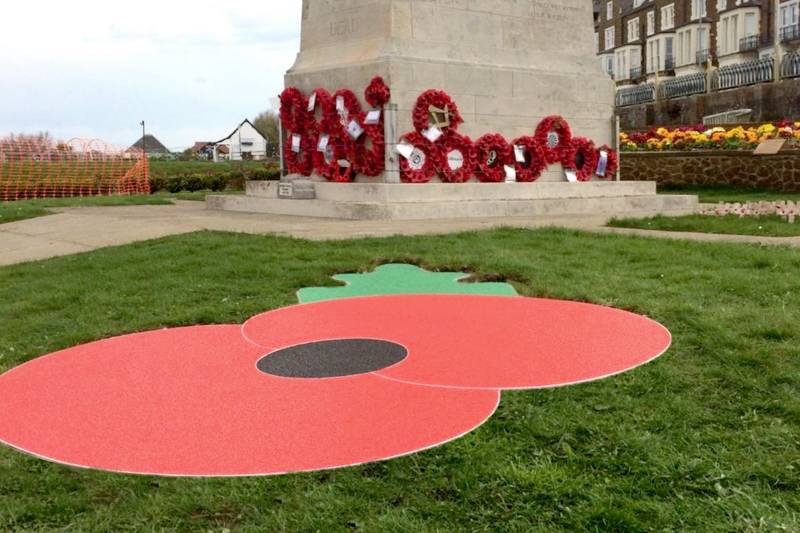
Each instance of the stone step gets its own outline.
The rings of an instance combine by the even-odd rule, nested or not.
[[[569,198],[514,200],[493,200],[407,203],[355,202],[338,202],[326,200],[287,200],[250,196],[209,196],[206,203],[209,209],[281,215],[352,220],[426,220],[466,218],[506,218],[511,217],[603,215],[621,217],[653,216],[657,214],[674,215],[692,214],[697,211],[699,203],[696,196],[670,195],[653,195],[648,195],[595,198]]]
[[[378,203],[431,203],[477,201],[501,201],[574,198],[601,198],[626,196],[650,196],[656,194],[656,183],[646,181],[573,183],[563,182],[510,183],[488,184],[480,183],[450,184],[434,183],[422,185],[371,183],[352,183],[346,184],[302,181],[295,181],[296,184],[314,188],[316,199],[335,202]],[[247,196],[266,198],[278,198],[279,184],[275,182],[258,182],[252,181],[247,183]]]

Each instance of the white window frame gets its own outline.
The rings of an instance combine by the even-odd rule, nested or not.
[[[640,30],[639,17],[629,20],[627,23],[627,43],[633,43],[640,41]]]
[[[661,31],[670,30],[675,28],[675,4],[673,3],[668,5],[661,8],[661,16],[660,27]]]

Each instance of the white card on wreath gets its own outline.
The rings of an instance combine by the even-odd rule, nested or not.
[[[381,110],[373,110],[369,111],[365,119],[365,124],[372,125],[376,125],[380,123],[381,114]]]
[[[349,134],[353,140],[357,140],[364,134],[364,130],[358,122],[353,119],[348,125],[347,129]]]
[[[327,149],[328,145],[329,145],[330,137],[328,134],[323,134],[320,138],[318,143],[317,150],[324,153]]]
[[[515,154],[515,158],[518,163],[525,163],[525,150],[523,146],[515,145],[514,148]]]
[[[568,181],[572,183],[576,183],[579,182],[576,171],[570,169],[566,169],[565,172],[566,177]]]
[[[338,165],[343,168],[349,168],[351,167],[351,163],[347,160],[345,159],[341,159],[339,160],[338,161]]]
[[[430,142],[435,143],[438,139],[442,137],[443,131],[434,125],[423,131],[423,134]]]
[[[292,135],[291,148],[294,153],[300,153],[301,149],[301,136],[297,134],[293,134],[295,135]]]
[[[600,177],[605,177],[608,169],[609,153],[603,149],[600,153],[600,157],[596,171],[596,175]]]
[[[317,92],[314,92],[309,99],[308,108],[308,112],[314,112],[316,107]]]
[[[411,155],[415,148],[411,145],[406,143],[401,143],[397,145],[397,150],[400,155],[406,159],[409,159]]]
[[[345,112],[345,104],[344,97],[342,96],[337,96],[336,101],[336,109],[340,114]]]
[[[506,176],[506,182],[509,183],[516,182],[517,180],[517,175],[515,167],[507,165],[505,165],[504,168]]]

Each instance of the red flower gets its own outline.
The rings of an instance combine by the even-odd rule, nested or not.
[[[316,149],[316,140],[317,138],[316,125],[305,128],[303,133],[291,133],[288,135],[284,145],[284,162],[289,173],[310,176],[313,169],[313,160]],[[293,138],[296,134],[300,136],[300,152],[295,152]]]
[[[441,176],[444,183],[461,183],[468,182],[474,175],[477,157],[476,149],[471,139],[454,131],[449,130],[435,144],[437,154],[436,169]]]
[[[598,176],[606,179],[615,179],[617,172],[619,164],[618,156],[616,151],[611,148],[607,145],[604,145],[599,148],[598,153],[605,151],[608,155],[608,159],[605,176]]]
[[[506,173],[505,166],[514,166],[514,155],[512,146],[508,143],[502,135],[496,134],[488,134],[479,138],[476,142],[477,164],[477,176],[480,181],[486,183],[497,183],[505,181],[506,177]]]
[[[545,159],[548,164],[552,164],[563,161],[571,149],[572,133],[568,123],[563,117],[553,115],[543,119],[537,128],[535,136],[536,140],[544,151]]]
[[[572,149],[562,162],[565,169],[575,169],[579,181],[584,182],[591,181],[595,175],[599,158],[599,152],[595,147],[593,142],[589,139],[581,137],[577,137],[572,139]]]
[[[379,124],[365,124],[366,113],[362,113],[357,120],[364,130],[362,137],[356,142],[355,147],[356,154],[355,161],[355,168],[356,172],[369,177],[375,177],[379,176],[384,172],[386,159],[385,152],[385,133],[384,128],[383,113],[381,113],[381,119]]]
[[[523,150],[525,160],[524,163],[517,161],[515,152],[515,165],[517,180],[519,182],[534,182],[538,180],[545,169],[547,168],[546,157],[543,149],[535,137],[529,136],[523,136],[513,141],[512,146],[515,150],[517,146]]]
[[[289,87],[284,90],[280,96],[281,105],[280,112],[280,116],[283,127],[291,133],[303,133],[308,124],[307,100],[303,94],[297,89],[293,87]]]
[[[365,92],[365,99],[373,108],[381,108],[391,100],[391,93],[383,78],[376,76],[371,81]]]
[[[413,146],[414,150],[410,157],[401,157],[400,162],[401,178],[404,183],[427,183],[431,181],[435,174],[436,170],[437,151],[433,144],[426,138],[418,132],[412,132],[404,135],[400,138],[400,144],[405,143]]]
[[[357,174],[354,166],[356,157],[355,144],[349,136],[344,136],[331,134],[325,152],[318,151],[319,141],[319,136],[316,141],[314,149],[314,169],[316,173],[329,181],[340,183],[345,183],[352,182],[355,178]]]
[[[416,131],[422,133],[431,126],[429,114],[430,107],[433,106],[442,110],[447,109],[450,114],[450,124],[449,129],[456,130],[463,120],[459,112],[458,107],[451,97],[446,92],[439,90],[427,90],[418,97],[413,112],[413,124]]]

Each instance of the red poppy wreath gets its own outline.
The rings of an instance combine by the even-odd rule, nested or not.
[[[418,132],[412,132],[406,134],[401,137],[398,149],[401,153],[400,166],[401,174],[401,178],[404,183],[427,183],[432,180],[436,172],[437,151],[435,145]]]
[[[523,136],[513,141],[512,145],[514,150],[516,175],[518,182],[534,182],[538,180],[547,166],[544,150],[535,137],[529,136]]]
[[[595,147],[593,141],[582,137],[575,137],[572,142],[573,149],[567,160],[563,161],[563,167],[576,170],[576,174],[579,181],[584,182],[591,181],[594,177],[599,159],[599,152]]]
[[[481,182],[490,183],[497,183],[505,181],[506,177],[506,166],[514,166],[514,161],[513,148],[502,135],[496,134],[488,134],[483,136],[476,141],[477,166],[477,177]]]
[[[562,117],[554,115],[547,117],[538,125],[535,135],[536,140],[543,149],[547,164],[552,164],[563,161],[568,157],[572,147],[572,133],[569,125],[566,120]]]
[[[437,154],[436,169],[445,183],[464,183],[469,181],[474,175],[477,157],[475,145],[469,137],[451,130],[446,133],[434,144]]]

